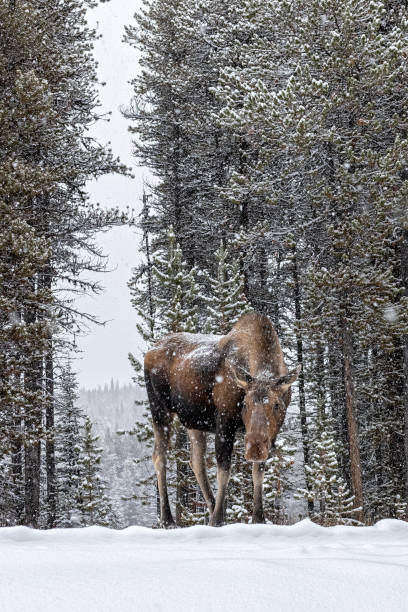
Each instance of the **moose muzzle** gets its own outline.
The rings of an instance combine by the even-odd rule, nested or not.
[[[268,437],[266,434],[258,433],[247,433],[245,436],[245,456],[246,460],[253,462],[264,462],[268,457],[269,452],[270,448],[270,442]]]

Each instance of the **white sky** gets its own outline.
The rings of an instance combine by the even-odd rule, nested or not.
[[[131,268],[139,262],[140,235],[128,228],[117,228],[99,236],[98,241],[109,258],[109,268],[114,271],[98,276],[106,291],[99,296],[80,299],[80,308],[96,315],[103,321],[108,321],[104,327],[92,326],[88,335],[80,339],[78,344],[83,356],[74,364],[80,385],[91,388],[108,383],[111,378],[125,384],[130,383],[132,372],[127,356],[128,352],[141,354],[141,340],[136,331],[135,325],[136,315],[130,304],[130,298],[127,283],[131,274]],[[102,4],[91,12],[89,20],[92,25],[96,25],[103,38],[97,41],[95,51],[99,66],[99,79],[107,83],[101,92],[102,111],[112,111],[110,122],[100,121],[94,130],[94,134],[101,143],[111,142],[114,154],[119,155],[122,161],[133,169],[136,179],[113,176],[105,177],[88,185],[92,200],[106,207],[115,206],[140,209],[143,186],[143,178],[147,176],[147,171],[135,166],[135,161],[131,154],[131,136],[127,131],[128,123],[120,114],[120,106],[127,105],[132,95],[132,89],[128,82],[138,72],[137,52],[128,45],[122,43],[125,25],[133,22],[133,16],[140,4],[140,0],[114,0]]]

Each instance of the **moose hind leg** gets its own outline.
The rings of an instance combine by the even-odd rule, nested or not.
[[[175,526],[170,507],[167,488],[166,472],[167,456],[167,451],[170,433],[170,426],[164,426],[156,424],[153,424],[154,434],[154,439],[153,462],[157,477],[160,500],[160,522],[161,526],[166,528]]]
[[[188,431],[191,447],[191,462],[192,468],[205,500],[211,517],[215,506],[215,499],[210,486],[208,478],[205,460],[206,458],[206,436],[204,432],[198,430],[190,429]]]
[[[256,463],[254,462],[252,467],[253,485],[253,510],[252,523],[265,523],[265,520],[263,508],[263,484],[265,467],[265,463]]]

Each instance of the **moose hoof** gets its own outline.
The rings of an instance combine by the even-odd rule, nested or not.
[[[165,521],[160,521],[158,524],[158,528],[167,529],[175,529],[177,528],[177,524],[173,521],[175,520],[169,520]]]

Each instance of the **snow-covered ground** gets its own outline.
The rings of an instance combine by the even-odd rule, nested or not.
[[[305,520],[291,527],[232,525],[221,528],[199,527],[173,531],[153,530],[142,527],[131,527],[121,532],[98,527],[42,532],[21,527],[0,529],[0,611],[5,612],[136,612],[162,611],[239,612],[289,611],[406,612],[408,608],[408,523],[394,520],[384,520],[372,527],[363,528],[349,527],[322,528]]]

